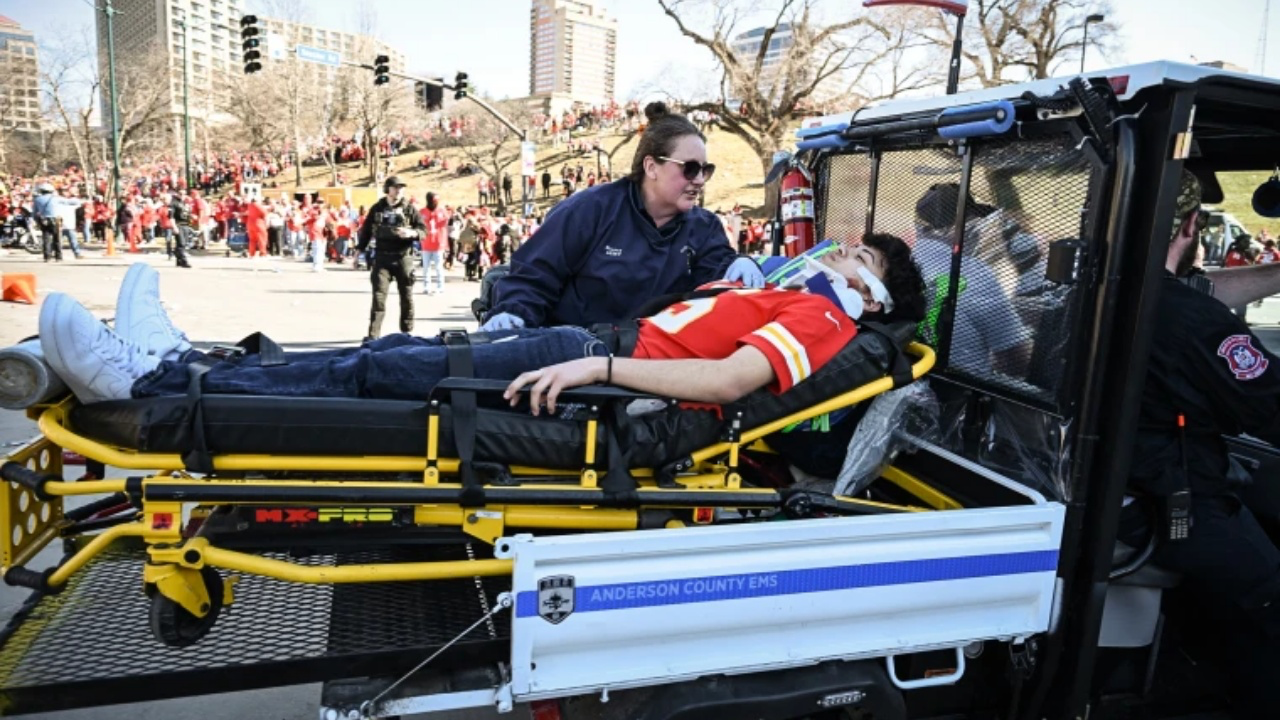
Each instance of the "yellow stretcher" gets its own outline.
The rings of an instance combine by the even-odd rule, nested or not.
[[[451,528],[492,546],[511,529],[534,531],[610,531],[709,524],[723,511],[754,513],[785,510],[798,501],[809,514],[869,514],[959,507],[954,501],[902,472],[891,470],[885,478],[920,500],[920,506],[891,505],[863,499],[746,486],[739,465],[741,451],[788,426],[859,403],[928,372],[936,361],[932,349],[914,342],[907,347],[911,378],[884,376],[791,414],[751,427],[741,427],[741,414],[728,420],[729,433],[683,457],[672,476],[644,467],[630,469],[634,489],[621,493],[602,482],[607,462],[599,442],[603,414],[595,412],[586,420],[580,466],[569,469],[504,465],[502,476],[482,482],[461,480],[462,460],[441,456],[442,414],[435,399],[427,416],[424,456],[214,454],[212,473],[201,478],[187,471],[182,454],[145,452],[92,439],[73,428],[74,398],[28,409],[42,436],[8,457],[0,473],[6,482],[0,496],[1,554],[7,583],[56,593],[89,561],[119,539],[135,538],[146,546],[145,590],[151,597],[151,628],[164,643],[178,647],[197,641],[210,630],[221,608],[234,602],[235,573],[255,574],[297,583],[362,583],[445,579],[510,574],[511,561],[491,558],[460,561],[390,563],[317,567],[221,547],[208,519],[244,511],[277,523],[294,514],[320,528]],[[70,482],[61,479],[63,449],[120,469],[146,472],[123,478]],[[53,540],[74,536],[85,540],[57,566],[39,573],[25,566]],[[71,509],[67,497],[96,498],[91,503]]]

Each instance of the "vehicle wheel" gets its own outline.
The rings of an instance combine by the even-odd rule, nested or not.
[[[41,244],[31,233],[26,233],[25,238],[22,244],[23,248],[28,252],[32,254],[40,254],[43,250]]]
[[[211,630],[219,615],[223,602],[223,584],[221,575],[212,567],[206,566],[199,570],[210,598],[209,610],[202,619],[193,615],[180,605],[157,591],[151,596],[149,619],[153,635],[168,647],[185,647],[193,644],[203,638]]]

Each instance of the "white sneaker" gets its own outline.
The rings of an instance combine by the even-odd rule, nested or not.
[[[162,359],[176,360],[180,354],[191,349],[191,344],[184,333],[175,327],[162,306],[159,295],[159,273],[146,263],[135,263],[128,270],[119,291],[114,325],[116,332],[126,339],[140,346],[146,354]]]
[[[122,337],[101,322],[70,296],[55,292],[47,296],[41,308],[39,323],[41,349],[50,366],[68,385],[81,403],[87,404],[102,401],[130,398],[134,382],[156,368],[161,360],[144,352],[141,346]]]

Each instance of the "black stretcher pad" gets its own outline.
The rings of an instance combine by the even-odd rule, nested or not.
[[[205,443],[212,454],[322,455],[327,456],[425,456],[429,410],[426,401],[313,398],[231,395],[205,395],[201,398]],[[812,406],[886,375],[898,350],[914,334],[914,325],[891,326],[889,335],[864,330],[823,368],[781,396],[762,390],[743,399],[735,408],[744,411],[744,430]],[[196,442],[192,405],[187,397],[177,396],[92,403],[74,408],[69,418],[73,432],[103,443],[149,453],[187,453]],[[477,418],[475,460],[552,468],[582,467],[586,422],[532,416],[525,412],[482,405]],[[725,426],[713,411],[672,408],[629,419],[619,410],[612,416],[631,467],[658,467],[720,440]],[[442,405],[439,457],[457,457],[449,405]],[[602,428],[598,439],[603,459],[609,433]]]

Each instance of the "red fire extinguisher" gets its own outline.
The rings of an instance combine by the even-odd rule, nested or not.
[[[815,245],[815,212],[812,176],[804,165],[797,162],[793,164],[781,179],[779,204],[782,227],[782,252],[787,257],[794,257],[803,253]]]

